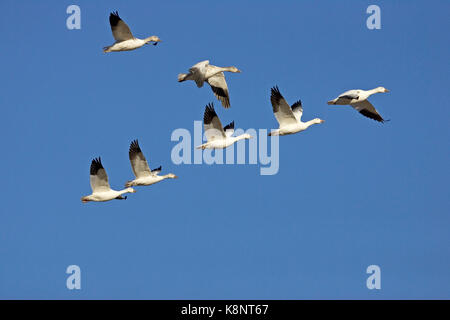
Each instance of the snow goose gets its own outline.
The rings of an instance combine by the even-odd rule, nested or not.
[[[370,96],[376,93],[385,93],[390,91],[383,87],[378,87],[371,90],[363,90],[359,89],[346,91],[333,100],[328,101],[328,105],[349,105],[359,112],[363,115],[374,120],[378,121],[382,123],[389,120],[384,120],[378,112],[374,107],[367,99]]]
[[[292,134],[306,130],[309,127],[314,124],[319,124],[324,122],[324,120],[317,118],[306,122],[302,122],[301,119],[303,112],[302,104],[300,100],[296,102],[291,106],[288,104],[281,94],[277,86],[276,86],[271,89],[271,102],[274,114],[279,124],[279,128],[269,133],[269,136],[284,135]]]
[[[153,36],[142,39],[135,38],[132,34],[128,26],[119,16],[117,11],[111,13],[109,19],[113,36],[116,41],[113,45],[109,46],[103,48],[103,52],[108,52],[127,51],[136,49],[142,47],[142,46],[151,42],[155,45],[161,41],[157,36]]]
[[[125,187],[138,186],[148,186],[166,179],[170,178],[171,179],[178,177],[172,173],[165,175],[161,176],[157,175],[161,172],[161,167],[151,170],[150,169],[147,161],[141,150],[137,139],[131,142],[129,150],[129,157],[132,169],[136,179],[129,181],[125,184]]]
[[[213,103],[211,103],[206,106],[203,119],[205,132],[207,143],[197,146],[197,149],[222,149],[227,147],[240,140],[245,139],[249,139],[253,137],[248,134],[243,134],[239,136],[235,137],[232,136],[234,132],[234,121],[229,124],[224,128],[221,123],[214,109]]]
[[[92,194],[81,198],[82,202],[85,203],[90,201],[101,202],[108,201],[114,199],[124,200],[128,197],[124,196],[126,197],[121,196],[126,193],[135,193],[136,191],[132,188],[127,188],[123,190],[117,191],[111,189],[108,181],[108,177],[99,157],[93,159],[90,167],[90,182],[92,190]]]
[[[241,71],[234,66],[228,67],[219,67],[210,65],[208,60],[205,60],[198,63],[191,67],[188,74],[178,74],[178,82],[182,82],[188,80],[192,80],[196,83],[199,88],[202,87],[204,82],[207,82],[210,86],[213,92],[216,97],[221,103],[224,108],[230,108],[229,94],[228,87],[226,82],[225,77],[223,72],[228,71],[226,72],[240,73]]]

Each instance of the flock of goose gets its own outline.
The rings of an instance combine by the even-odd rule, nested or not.
[[[130,143],[129,158],[136,179],[126,182],[125,189],[118,191],[111,189],[108,181],[108,177],[99,157],[92,160],[90,168],[90,181],[92,194],[81,198],[83,203],[92,201],[101,202],[117,199],[127,199],[123,194],[137,192],[131,187],[138,186],[146,186],[154,184],[163,180],[177,178],[175,174],[159,175],[161,167],[151,170],[145,157],[140,148],[138,141],[134,140]],[[279,124],[279,128],[270,132],[269,136],[294,134],[305,130],[312,125],[323,123],[324,120],[317,118],[304,122],[302,120],[303,108],[300,99],[290,106],[281,94],[277,86],[271,89],[270,98],[274,115]],[[209,64],[208,59],[198,63],[191,67],[188,73],[178,74],[178,82],[193,80],[200,89],[206,81],[216,97],[226,109],[230,107],[229,92],[224,72],[241,73],[239,69],[233,66],[229,67],[220,67]],[[234,130],[234,121],[223,127],[212,103],[206,106],[203,119],[205,134],[207,142],[196,147],[202,149],[221,149],[226,148],[239,140],[253,138],[247,134],[243,134],[237,137],[233,136]],[[157,45],[162,40],[156,36],[151,36],[143,39],[135,38],[127,24],[122,20],[117,11],[111,13],[109,19],[111,28],[115,43],[102,49],[104,53],[135,50],[147,44]],[[375,108],[367,99],[373,94],[389,92],[385,87],[378,87],[371,90],[363,90],[359,89],[346,91],[333,100],[328,101],[328,105],[349,105],[359,112],[364,116],[382,123],[385,121]]]

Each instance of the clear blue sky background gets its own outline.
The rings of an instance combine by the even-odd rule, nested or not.
[[[449,164],[449,1],[285,1],[280,3],[271,1],[183,1],[165,4],[155,1],[6,1],[0,2],[1,50],[0,131],[2,135],[0,241],[0,298],[77,299],[85,298],[182,299],[292,299],[325,298],[337,299],[450,298]],[[280,170],[276,176],[259,176],[259,165],[173,165],[170,156],[174,143],[169,138],[175,128],[193,129],[193,120],[201,120],[205,104],[213,100],[224,124],[234,119],[239,128],[275,128],[277,124],[271,110],[269,95],[271,86],[278,85],[288,102],[303,99],[304,119],[323,118],[326,122],[300,134],[280,138]],[[81,204],[80,197],[90,193],[89,168],[92,157],[101,156],[113,188],[119,188],[133,175],[128,160],[128,143],[137,137],[152,167],[163,165],[163,173],[174,172],[181,178],[140,189],[125,201]],[[222,109],[207,86],[198,90],[193,83],[176,83],[177,75],[204,58],[219,66],[235,65],[244,72],[228,75],[232,108]],[[137,37],[157,34],[164,42],[131,52],[102,54],[102,47],[113,43],[107,15],[117,9]],[[392,120],[384,125],[363,117],[349,107],[337,108],[326,105],[326,101],[352,88],[370,89],[381,85],[392,91],[370,99],[384,117]],[[82,291],[67,290],[65,268],[74,263],[82,269]],[[82,30],[66,29],[66,7],[72,3],[81,6]],[[371,3],[381,6],[382,30],[366,29],[366,9]],[[366,289],[366,267],[372,264],[380,265],[382,275],[380,291]]]

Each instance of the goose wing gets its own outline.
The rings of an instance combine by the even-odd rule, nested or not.
[[[162,166],[158,166],[160,167],[151,170],[151,172],[153,175],[157,175],[161,172],[162,168]]]
[[[101,162],[101,158],[99,156],[98,158],[94,158],[91,163],[90,170],[90,182],[93,193],[100,192],[108,191],[111,190],[108,180],[108,177],[104,168]]]
[[[291,108],[294,115],[298,122],[300,123],[303,112],[302,104],[301,100],[298,100],[298,101],[293,104],[292,104]]]
[[[145,176],[151,175],[152,173],[150,169],[147,161],[141,150],[139,145],[138,140],[135,140],[131,142],[129,150],[129,157],[132,169],[136,178],[139,178]]]
[[[202,87],[205,80],[206,71],[209,64],[209,60],[205,60],[198,63],[191,67],[189,70],[191,77],[196,83],[198,87]]]
[[[224,108],[230,108],[229,93],[227,85],[224,74],[225,73],[221,72],[207,79],[208,84],[210,85],[213,92],[216,97],[221,103]]]
[[[234,131],[234,121],[232,121],[232,122],[224,127],[225,134],[227,137],[231,137],[233,135]]]
[[[225,139],[226,137],[223,127],[214,109],[213,103],[211,103],[206,106],[203,119],[204,123],[204,128],[206,137],[208,142],[215,140]]]
[[[271,89],[271,102],[274,114],[280,126],[288,125],[297,123],[297,120],[291,108],[281,94],[277,86],[276,86]]]
[[[363,101],[352,104],[351,106],[358,111],[364,116],[382,123],[385,122],[385,121],[378,112],[372,104],[367,100],[363,100]]]
[[[117,42],[133,39],[134,37],[131,32],[130,29],[126,23],[120,18],[117,11],[111,13],[109,19],[111,28],[113,35],[113,36]]]
[[[359,97],[358,90],[351,90],[347,91],[338,96],[338,99],[344,99],[351,100],[356,99],[356,101]]]

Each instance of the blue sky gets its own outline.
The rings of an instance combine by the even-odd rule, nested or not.
[[[143,1],[6,1],[0,2],[2,38],[1,126],[3,152],[0,158],[2,204],[0,230],[0,298],[75,299],[341,299],[450,298],[449,168],[448,90],[450,46],[446,36],[450,26],[448,1],[286,1],[275,4],[271,1],[196,1],[167,3]],[[276,176],[260,176],[259,165],[176,165],[171,162],[171,132],[177,128],[193,129],[193,120],[201,120],[206,103],[213,101],[224,124],[234,119],[239,128],[275,128],[277,124],[271,110],[269,96],[272,85],[277,85],[289,103],[302,98],[305,120],[320,117],[327,121],[299,134],[280,138],[280,170]],[[128,144],[137,137],[152,167],[163,166],[163,173],[173,172],[181,178],[140,189],[125,201],[81,204],[80,197],[90,193],[89,167],[92,157],[101,156],[113,188],[119,188],[133,176],[128,159]],[[219,66],[236,65],[243,73],[227,75],[232,108],[224,110],[207,87],[198,90],[194,83],[176,83],[177,75],[204,58]],[[113,43],[107,16],[116,9],[138,38],[156,34],[164,41],[156,47],[148,46],[132,52],[102,54],[102,47]],[[391,121],[383,125],[362,116],[349,107],[330,107],[325,102],[350,88],[370,89],[382,85],[392,91],[369,98],[383,116]],[[73,3],[81,6],[81,30],[66,29],[66,7]],[[366,289],[366,267],[373,264],[381,266],[381,290]],[[82,290],[66,289],[67,265],[80,265]],[[366,8],[372,3],[381,6],[381,30],[368,30]]]

